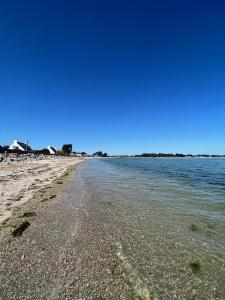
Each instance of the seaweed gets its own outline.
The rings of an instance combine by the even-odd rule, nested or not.
[[[198,231],[199,229],[197,225],[195,224],[191,224],[190,229],[193,231]]]
[[[31,225],[27,220],[25,221],[19,225],[16,229],[13,230],[11,234],[13,237],[17,237],[22,236],[23,232]]]
[[[116,264],[114,264],[111,268],[111,273],[114,278],[116,275],[118,275],[119,271],[118,269],[118,265]]]
[[[57,184],[63,184],[63,182],[61,181],[56,181]]]
[[[12,226],[6,223],[2,223],[1,225],[0,223],[0,230],[2,230],[7,228],[12,227]]]
[[[50,199],[46,197],[42,199],[41,202],[44,202],[49,200]]]
[[[26,212],[21,216],[20,217],[20,218],[29,217],[36,216],[36,213],[34,212]]]
[[[190,263],[190,267],[191,267],[193,273],[196,274],[200,271],[201,267],[200,263],[197,261]]]
[[[69,175],[69,171],[66,171],[62,176],[64,177]]]

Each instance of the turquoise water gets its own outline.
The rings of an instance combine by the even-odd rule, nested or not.
[[[78,168],[75,179],[76,183],[76,192],[82,200],[87,216],[87,221],[91,224],[97,224],[93,231],[97,230],[100,235],[103,244],[111,244],[112,263],[116,266],[112,276],[125,276],[126,280],[133,289],[137,299],[225,299],[225,287],[224,283],[225,273],[225,159],[179,158],[108,158],[106,159],[92,159],[88,160]]]

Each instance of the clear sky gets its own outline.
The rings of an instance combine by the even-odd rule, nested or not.
[[[12,0],[0,2],[0,144],[9,144],[15,138],[30,142],[32,148],[43,148],[50,144],[59,148],[64,143],[73,143],[74,150],[90,152],[100,150],[110,153],[175,152],[192,153],[225,153],[225,1],[172,0],[164,1],[121,0],[37,1]]]

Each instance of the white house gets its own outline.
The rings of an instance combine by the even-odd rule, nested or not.
[[[83,155],[80,153],[75,153],[74,155],[77,157],[81,157]]]
[[[47,149],[49,150],[50,154],[55,155],[57,152],[55,148],[51,146],[48,146]]]
[[[17,150],[15,149],[19,150],[24,151],[32,150],[28,145],[28,144],[21,142],[17,140],[14,140],[12,144],[10,145],[9,149],[12,150]]]

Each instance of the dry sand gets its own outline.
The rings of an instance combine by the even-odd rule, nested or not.
[[[70,168],[78,163],[84,159],[78,158],[56,158],[52,160],[35,160],[27,162],[15,162],[8,164],[0,164],[0,223],[4,222],[8,218],[11,216],[12,212],[15,207],[24,203],[31,199],[34,193],[41,189],[62,175],[69,168]]]

